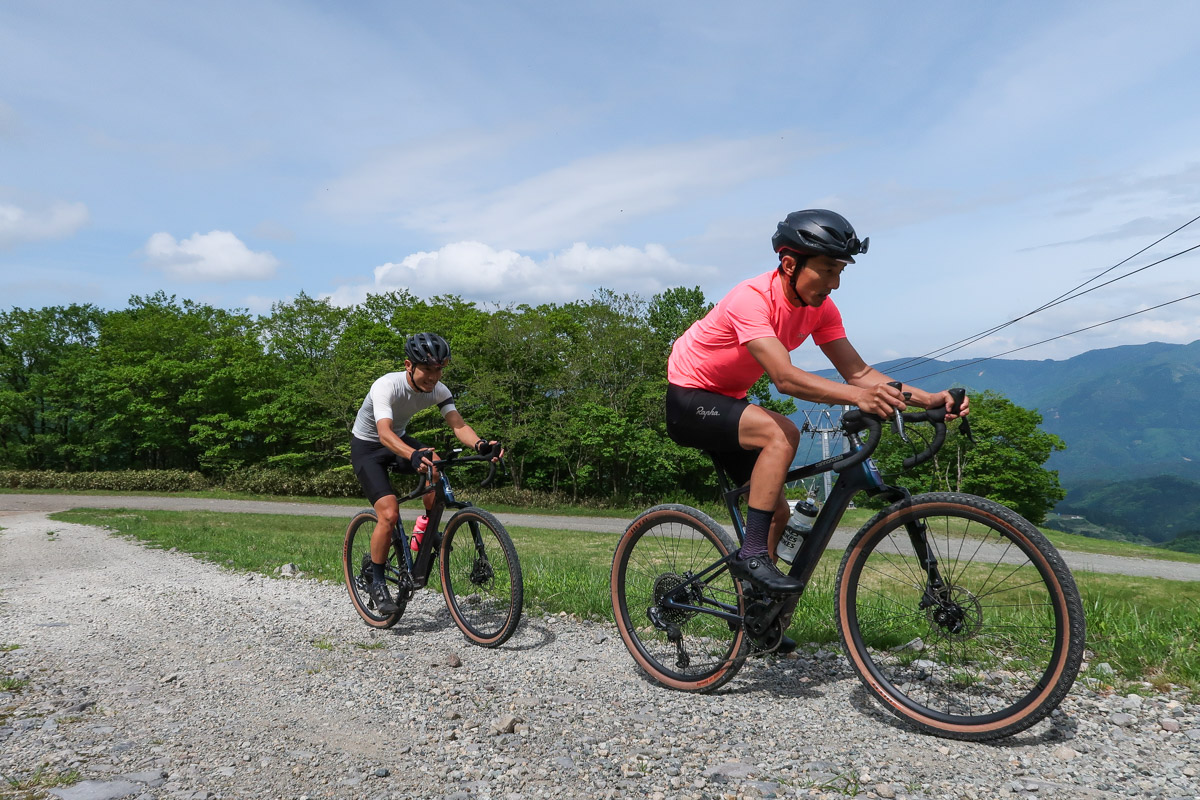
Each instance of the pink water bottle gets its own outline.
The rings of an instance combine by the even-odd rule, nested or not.
[[[410,548],[415,553],[417,552],[423,539],[423,535],[427,527],[429,521],[427,516],[423,514],[418,517],[413,526],[413,532],[410,538]]]

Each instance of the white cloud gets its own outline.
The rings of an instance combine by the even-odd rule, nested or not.
[[[977,160],[981,153],[1040,145],[1051,135],[1071,130],[1071,121],[1102,110],[1110,118],[1122,108],[1122,99],[1129,90],[1149,91],[1154,80],[1194,50],[1196,4],[1179,4],[1172,11],[1177,18],[1166,24],[1166,15],[1129,13],[1128,4],[1115,2],[1068,5],[1064,14],[1047,16],[1043,23],[1031,27],[1032,36],[1003,51],[987,68],[978,69],[971,92],[930,130],[926,140],[931,152]]]
[[[460,193],[481,165],[497,161],[512,143],[508,135],[462,134],[412,142],[377,153],[365,163],[325,186],[315,199],[317,207],[336,216],[355,218],[365,216],[394,216],[433,197],[441,199]]]
[[[648,297],[676,285],[695,285],[714,275],[712,268],[699,268],[678,262],[662,245],[649,244],[642,248],[624,246],[605,248],[576,243],[539,261],[510,249],[497,249],[474,240],[452,243],[436,251],[415,253],[398,262],[388,262],[374,269],[374,283],[342,286],[327,296],[341,306],[360,302],[367,294],[405,288],[421,298],[453,293],[473,302],[492,303],[530,302],[565,302],[588,298],[599,287]]]
[[[797,146],[795,133],[781,132],[741,139],[706,140],[622,150],[581,158],[507,185],[487,190],[478,187],[495,182],[512,159],[505,153],[512,148],[517,132],[495,137],[461,136],[387,152],[329,185],[317,200],[318,206],[333,215],[394,219],[406,228],[434,233],[449,239],[487,241],[501,247],[544,250],[591,238],[622,223],[679,206],[772,174],[819,150],[816,146]]]
[[[143,249],[148,264],[180,279],[204,281],[224,281],[271,278],[274,274],[279,261],[268,251],[253,252],[231,232],[214,230],[206,234],[196,234],[179,242],[170,234],[163,232],[152,234]]]
[[[485,195],[422,204],[400,216],[407,227],[435,232],[454,238],[476,238],[514,248],[545,249],[588,238],[624,222],[681,205],[772,174],[799,158],[795,143],[775,134],[743,140],[700,142],[617,152],[581,159]]]
[[[90,220],[88,210],[84,203],[56,203],[43,210],[29,211],[15,205],[0,203],[0,248],[11,247],[20,243],[64,238],[72,235]]]

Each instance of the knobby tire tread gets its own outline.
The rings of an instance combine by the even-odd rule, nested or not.
[[[1009,509],[984,498],[956,493],[932,493],[914,496],[910,501],[901,501],[879,512],[861,528],[848,546],[838,574],[835,595],[835,615],[847,657],[867,689],[892,713],[923,731],[947,738],[977,741],[1005,738],[1026,729],[1048,716],[1069,692],[1080,668],[1085,644],[1085,622],[1079,593],[1069,570],[1057,551],[1034,526]],[[1052,652],[1040,677],[1019,700],[990,715],[955,715],[932,710],[909,697],[878,670],[859,629],[860,614],[851,601],[869,592],[858,584],[867,571],[867,559],[883,545],[889,534],[904,534],[906,519],[943,519],[966,520],[965,529],[974,524],[1003,536],[999,539],[1015,545],[1036,572],[1051,601],[1055,625]],[[999,561],[983,560],[978,564],[1002,572]],[[979,630],[983,630],[982,612]]]
[[[453,620],[468,640],[483,647],[494,648],[503,644],[517,631],[523,611],[523,576],[515,546],[503,524],[490,512],[473,506],[457,511],[447,524],[440,547],[440,580],[444,599]],[[455,546],[475,549],[471,531],[470,522],[476,522],[484,530],[485,546],[499,545],[500,553],[488,553],[489,562],[493,555],[503,555],[509,578],[509,605],[501,626],[495,630],[480,630],[467,616],[454,585],[461,582],[461,576],[455,577],[451,573],[457,563],[453,556]],[[488,540],[486,531],[490,531],[494,539]]]
[[[740,670],[749,648],[745,628],[739,624],[732,634],[732,643],[720,661],[710,670],[691,676],[684,676],[660,663],[646,648],[638,631],[638,624],[648,625],[646,608],[630,608],[627,586],[629,568],[639,542],[656,529],[664,530],[673,525],[692,530],[708,542],[716,551],[711,559],[695,566],[702,569],[737,549],[737,545],[724,528],[703,512],[685,505],[665,504],[648,509],[631,522],[616,546],[610,577],[610,589],[615,621],[623,642],[640,668],[654,680],[667,687],[690,692],[712,692],[727,684]],[[739,614],[745,614],[745,604],[740,583],[730,577]]]
[[[392,586],[393,598],[401,608],[396,613],[389,615],[381,615],[368,605],[369,599],[365,592],[360,590],[356,584],[362,568],[361,557],[364,552],[369,553],[370,538],[377,519],[375,509],[365,509],[356,513],[348,526],[343,542],[342,555],[344,580],[355,610],[367,625],[380,629],[390,628],[397,624],[403,614],[406,605],[396,594],[396,584]],[[394,566],[395,556],[393,549],[389,545],[388,567]]]

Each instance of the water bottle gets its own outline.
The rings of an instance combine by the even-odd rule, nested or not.
[[[410,538],[410,547],[413,553],[417,552],[423,539],[423,535],[427,527],[429,521],[427,516],[423,514],[418,517],[413,526],[413,532]]]
[[[786,524],[776,552],[780,559],[790,564],[794,559],[805,537],[812,529],[818,510],[814,504],[807,500],[803,500],[796,503],[792,514]]]

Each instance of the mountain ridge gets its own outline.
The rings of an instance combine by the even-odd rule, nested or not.
[[[991,390],[1001,393],[1020,406],[1036,409],[1043,417],[1042,428],[1064,439],[1068,449],[1052,455],[1046,467],[1058,470],[1064,486],[1090,480],[1128,480],[1166,474],[1200,481],[1200,416],[1183,413],[1200,405],[1200,340],[1185,344],[1156,342],[1092,350],[1064,360],[974,359],[924,361],[917,366],[899,367],[915,359],[894,359],[875,366],[893,377],[926,387],[961,386],[973,391]],[[816,373],[839,380],[836,372],[830,368]]]

